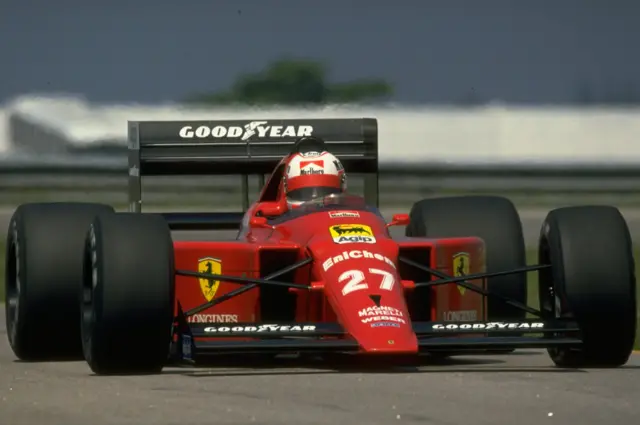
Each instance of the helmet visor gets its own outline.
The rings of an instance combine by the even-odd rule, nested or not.
[[[287,197],[290,201],[299,202],[304,202],[309,201],[313,199],[324,197],[332,194],[341,193],[340,188],[327,186],[318,186],[316,187],[304,187],[293,190],[287,193]]]

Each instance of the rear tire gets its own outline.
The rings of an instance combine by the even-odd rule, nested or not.
[[[541,308],[553,317],[569,317],[576,321],[581,330],[584,343],[581,348],[549,348],[549,353],[555,364],[562,367],[617,367],[626,363],[633,349],[637,325],[635,268],[630,234],[626,222],[616,207],[605,206],[584,206],[562,208],[551,211],[543,223],[539,246],[539,263],[550,264],[551,268],[540,272],[539,289]]]
[[[447,237],[478,237],[484,240],[486,257],[486,273],[522,268],[526,266],[525,244],[520,217],[513,203],[506,198],[494,196],[461,196],[427,199],[414,203],[410,213],[411,221],[405,232],[407,236],[442,238]],[[525,273],[490,278],[486,281],[489,290],[524,304],[527,304],[527,278]],[[504,303],[492,297],[487,298],[487,318],[492,321],[523,321],[527,315],[524,311]],[[514,350],[489,350],[498,353],[508,353]],[[510,336],[520,335],[516,333]]]
[[[161,216],[136,213],[121,213],[97,218],[89,230],[86,241],[82,305],[82,339],[85,358],[91,369],[97,374],[142,374],[159,373],[168,360],[173,322],[175,289],[174,284],[174,260],[173,243],[168,225]]]
[[[85,235],[95,216],[114,213],[114,209],[108,205],[85,203],[32,203],[21,205],[13,214],[8,229],[5,259],[6,329],[11,348],[19,359],[27,361],[78,360],[83,359],[80,326],[80,311],[77,301],[82,281],[82,260]]]
[[[508,199],[495,196],[462,196],[428,199],[415,203],[410,213],[411,221],[406,230],[406,236],[433,237],[479,237],[485,241],[486,259],[486,269],[488,273],[526,267],[525,245],[520,217],[514,205]],[[524,304],[527,300],[527,283],[525,273],[488,278],[488,289]],[[494,321],[522,321],[525,317],[525,312],[490,297],[487,301],[488,319]]]

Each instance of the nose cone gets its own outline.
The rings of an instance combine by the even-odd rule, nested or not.
[[[359,310],[357,319],[351,320],[351,325],[347,327],[348,332],[357,340],[364,352],[384,354],[394,353],[401,354],[415,354],[418,350],[418,344],[416,336],[412,329],[407,312],[400,309],[381,304],[380,308],[375,305]]]
[[[329,302],[345,330],[358,341],[363,352],[374,354],[379,353],[416,354],[418,349],[417,338],[412,328],[401,281],[396,269],[397,245],[391,242],[380,241],[376,244],[357,243],[349,244],[322,244],[309,247],[314,257],[317,271],[322,277],[325,293]]]

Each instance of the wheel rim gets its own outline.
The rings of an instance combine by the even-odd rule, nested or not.
[[[552,268],[539,271],[539,278],[540,310],[548,317],[558,319],[562,317],[564,313],[564,303],[560,293],[557,289]],[[540,244],[539,251],[539,264],[551,265],[550,248],[549,243],[547,239],[543,239]],[[552,357],[560,358],[567,349],[555,347],[548,347],[548,351]],[[561,333],[554,333],[547,336],[550,338],[559,338],[565,336]],[[546,286],[543,286],[542,282],[546,282]]]
[[[82,324],[81,328],[83,344],[83,352],[87,360],[90,360],[92,355],[92,336],[95,319],[95,312],[93,298],[95,289],[98,283],[97,262],[97,257],[95,237],[95,232],[93,226],[91,226],[88,239],[83,262],[83,284],[81,296],[81,318]]]
[[[6,324],[8,329],[9,339],[12,344],[16,339],[17,335],[20,309],[20,302],[22,287],[20,276],[20,249],[18,241],[16,223],[12,223],[12,239],[8,251],[8,258],[7,267],[5,275],[6,289]]]
[[[539,286],[540,310],[549,315],[550,317],[554,312],[554,308],[556,295],[554,289],[553,274],[551,269],[544,269],[539,271]],[[544,240],[540,242],[539,253],[539,263],[543,265],[550,265],[550,257],[548,241]],[[543,287],[542,282],[546,282],[548,284]]]

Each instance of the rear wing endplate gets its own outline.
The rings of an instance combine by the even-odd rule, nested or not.
[[[129,204],[131,212],[140,212],[142,196],[141,176],[180,175],[242,175],[243,207],[248,208],[248,175],[260,175],[260,190],[264,184],[264,175],[272,173],[281,159],[290,153],[296,141],[302,136],[315,136],[324,139],[327,149],[340,159],[348,173],[363,174],[365,178],[365,199],[373,205],[378,206],[378,129],[377,120],[373,118],[352,118],[348,119],[235,120],[215,121],[128,121]]]

